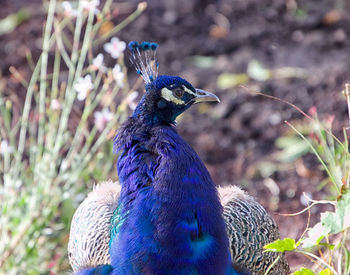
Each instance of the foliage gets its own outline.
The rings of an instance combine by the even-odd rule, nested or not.
[[[350,225],[350,174],[350,164],[347,132],[350,128],[344,128],[344,141],[342,142],[335,136],[331,133],[331,126],[334,118],[329,116],[321,122],[318,117],[316,107],[310,109],[310,116],[304,113],[303,114],[308,118],[309,122],[307,126],[303,128],[302,132],[288,122],[286,122],[295,132],[297,136],[291,137],[287,137],[279,140],[279,144],[283,151],[281,155],[288,152],[288,157],[284,160],[294,160],[309,151],[315,154],[321,164],[321,168],[328,175],[325,185],[329,187],[330,195],[334,200],[327,199],[320,201],[310,200],[310,205],[298,214],[307,211],[316,204],[328,204],[332,205],[334,210],[321,213],[319,222],[312,227],[307,228],[306,232],[297,241],[293,239],[289,238],[282,240],[278,240],[265,246],[267,250],[280,252],[291,251],[308,256],[315,263],[312,268],[303,268],[295,272],[294,275],[309,274],[350,274],[350,236],[348,232]],[[350,87],[347,83],[344,94],[350,111]],[[305,149],[306,145],[310,149]]]
[[[115,27],[112,22],[112,0],[107,0],[100,11],[98,0],[73,2],[74,6],[67,2],[61,3],[51,0],[48,4],[47,18],[43,36],[42,54],[33,69],[29,84],[13,67],[11,72],[27,89],[24,105],[20,117],[16,116],[16,97],[6,96],[4,86],[0,92],[0,202],[0,218],[1,222],[0,235],[0,274],[22,274],[57,273],[69,270],[66,251],[70,221],[86,183],[106,179],[106,175],[110,175],[113,168],[112,144],[111,140],[117,127],[127,116],[128,106],[132,106],[132,101],[127,95],[130,89],[124,76],[123,51],[125,43],[116,39],[112,40],[113,46],[119,47],[119,53],[112,52],[118,63],[113,70],[103,65],[103,55],[97,55],[96,51],[100,45],[137,17],[146,7],[146,3],[140,3],[135,11]]]

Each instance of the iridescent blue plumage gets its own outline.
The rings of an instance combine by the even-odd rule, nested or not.
[[[113,271],[113,267],[110,265],[100,265],[100,266],[88,268],[75,273],[75,275],[109,275]]]
[[[118,270],[116,274],[210,274],[216,273],[224,275],[230,263],[228,244],[222,213],[222,207],[217,196],[217,191],[205,167],[193,149],[180,137],[172,126],[157,125],[149,126],[139,122],[138,118],[132,118],[123,127],[116,139],[116,149],[121,155],[118,161],[118,172],[122,188],[120,202],[123,223],[117,235],[113,237],[111,244],[111,264]]]

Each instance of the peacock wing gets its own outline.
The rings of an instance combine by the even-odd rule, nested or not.
[[[276,264],[272,267],[268,274],[277,275],[289,274],[290,272],[288,264],[283,254],[272,252],[264,252],[263,246],[280,238],[278,227],[272,218],[263,207],[250,196],[246,194],[243,190],[235,186],[229,186],[231,187],[219,188],[219,193],[224,209],[223,214],[230,243],[232,262],[239,266],[248,270],[252,274],[264,274],[278,257]]]
[[[120,184],[110,181],[97,184],[94,189],[80,205],[76,211],[72,220],[69,238],[68,249],[69,262],[74,272],[87,268],[110,263],[109,246],[111,230],[111,223],[115,224],[114,228],[118,228],[118,211],[117,207],[120,194]]]

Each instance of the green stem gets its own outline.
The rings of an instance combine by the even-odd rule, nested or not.
[[[332,272],[332,275],[338,275],[338,274],[334,268],[332,267],[322,259],[319,257],[309,252],[299,250],[295,250],[295,252],[309,256],[315,259],[319,262],[323,264],[326,267]]]
[[[14,170],[13,179],[17,179],[20,167],[22,167],[20,163],[23,157],[23,152],[24,152],[26,136],[28,125],[28,121],[29,113],[31,106],[31,102],[35,85],[37,81],[39,76],[40,64],[42,56],[41,55],[36,65],[31,78],[28,88],[25,100],[21,122],[20,132],[18,144],[18,148],[17,152],[15,156],[14,163],[12,166]]]
[[[91,38],[91,34],[93,23],[94,14],[94,10],[90,9],[89,13],[88,20],[82,45],[82,49],[79,58],[77,67],[74,78],[73,82],[74,84],[81,75],[84,63],[85,62],[87,53],[90,46]],[[74,137],[74,143],[72,147],[71,145],[70,152],[74,151],[74,149],[77,144],[78,139]],[[64,128],[66,130],[68,117],[66,113],[65,113]],[[74,96],[70,102],[68,103],[69,105],[69,109],[71,109],[75,96]],[[81,133],[77,132],[76,131],[75,137],[77,137]],[[75,50],[75,42],[73,45],[73,50]],[[78,124],[81,125],[82,122]],[[69,90],[72,90],[72,86],[71,89]],[[62,169],[62,165],[61,168],[59,169]]]
[[[324,168],[328,175],[335,187],[338,192],[340,192],[339,188],[333,176],[329,170],[327,166],[322,159],[308,139],[306,139],[302,133],[297,130],[294,126],[287,121],[284,122],[295,131],[310,147],[313,152],[316,156]]]
[[[98,94],[94,100],[93,98],[93,94],[89,94],[91,102],[90,104],[87,104],[87,100],[85,103],[83,112],[72,141],[71,144],[69,151],[68,151],[66,159],[71,159],[73,153],[77,151],[78,151],[78,142],[80,141],[81,133],[82,129],[86,122],[88,118],[95,109],[101,98],[105,93],[107,90],[103,88]],[[101,79],[100,73],[94,83],[94,88],[95,94]]]
[[[72,54],[71,55],[71,62],[72,66],[69,67],[68,79],[65,94],[65,100],[62,111],[58,130],[54,148],[53,151],[54,155],[57,155],[60,147],[61,147],[63,140],[63,136],[64,132],[67,127],[68,123],[68,118],[71,111],[72,105],[75,98],[75,95],[72,90],[74,82],[74,78],[76,73],[75,67],[78,60],[79,45],[80,37],[81,32],[83,23],[83,9],[81,4],[79,4],[75,30],[74,33]]]
[[[264,274],[264,275],[268,275],[270,271],[275,265],[278,261],[280,259],[281,255],[279,255],[268,268]]]
[[[62,39],[62,30],[60,24],[57,22],[55,22],[55,33],[56,37],[57,47],[58,48],[60,53],[68,68],[71,69],[73,65],[67,52],[65,49]]]
[[[88,50],[91,45],[91,34],[93,26],[94,12],[93,8],[92,10],[91,8],[89,12],[88,20],[82,45],[81,53],[80,54],[76,71],[75,76],[74,83],[81,75],[86,58]]]
[[[40,85],[39,111],[39,116],[38,139],[38,145],[37,160],[42,157],[43,148],[45,125],[46,118],[45,117],[45,110],[46,88],[47,85],[46,80],[47,73],[48,55],[50,43],[50,35],[53,23],[54,13],[55,12],[56,0],[51,0],[49,5],[47,21],[45,29],[43,44],[43,49],[41,61]]]
[[[58,100],[58,95],[59,87],[58,85],[60,69],[61,60],[61,56],[58,47],[56,47],[54,63],[53,78],[51,85],[51,92],[50,103],[54,100]],[[53,147],[57,129],[56,124],[53,120],[56,118],[56,114],[54,114],[55,110],[51,110],[51,104],[50,106],[49,113],[51,113],[51,116],[49,116],[49,124],[48,126],[50,130],[49,131],[47,136],[46,145],[45,145],[47,149],[52,150],[52,146]]]

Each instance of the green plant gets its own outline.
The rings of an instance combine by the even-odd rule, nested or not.
[[[126,95],[131,91],[126,79],[122,52],[126,44],[115,38],[111,41],[117,49],[111,50],[111,45],[105,44],[105,49],[119,62],[113,69],[103,66],[103,56],[94,53],[98,47],[117,32],[135,19],[146,7],[146,3],[140,3],[135,11],[122,22],[106,31],[101,32],[103,26],[107,23],[111,24],[112,17],[111,10],[112,0],[107,0],[100,11],[98,10],[99,0],[73,2],[77,7],[72,7],[68,2],[64,2],[63,8],[54,0],[48,2],[47,18],[43,36],[42,52],[28,84],[12,67],[13,76],[19,79],[27,89],[23,110],[19,119],[14,116],[14,103],[10,97],[5,96],[3,86],[0,92],[0,202],[0,273],[15,274],[59,273],[70,268],[67,261],[66,248],[70,221],[77,203],[77,196],[83,189],[84,183],[105,180],[113,168],[112,144],[109,142],[119,124],[127,117],[128,106],[132,105],[132,98]],[[72,112],[74,106],[79,112]]]
[[[350,165],[348,136],[347,129],[344,127],[344,140],[341,142],[337,137],[332,134],[331,127],[333,121],[332,117],[322,121],[319,120],[315,107],[311,111],[311,116],[303,113],[309,121],[308,134],[303,133],[290,123],[286,122],[288,126],[295,131],[301,142],[309,147],[311,152],[315,154],[327,176],[328,176],[324,184],[329,187],[331,199],[327,199],[319,201],[309,199],[310,203],[308,207],[297,214],[307,211],[315,205],[320,204],[328,204],[332,206],[334,210],[321,213],[320,218],[318,223],[312,227],[307,228],[303,235],[297,240],[287,238],[268,244],[265,248],[270,251],[290,251],[308,256],[314,263],[313,267],[309,268],[303,268],[293,274],[350,274],[350,236],[348,232],[350,225],[350,174]],[[350,87],[347,83],[344,93],[348,106],[350,112]]]

